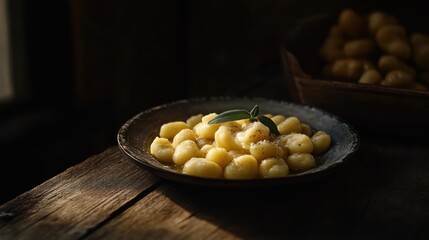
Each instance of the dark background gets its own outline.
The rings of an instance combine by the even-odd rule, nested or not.
[[[425,20],[417,18],[428,9],[427,4],[413,1],[395,5],[389,1],[335,1],[227,0],[199,0],[118,1],[108,0],[104,1],[86,0],[50,1],[8,0],[8,9],[10,24],[13,81],[15,92],[14,100],[0,104],[0,203],[4,202],[42,182],[90,156],[116,144],[116,132],[125,121],[144,109],[164,103],[186,98],[217,96],[254,96],[285,100],[291,100],[281,67],[280,50],[285,34],[302,19],[322,13],[336,13],[341,9],[348,6],[363,12],[373,9],[381,9],[389,11],[413,24],[422,24]]]

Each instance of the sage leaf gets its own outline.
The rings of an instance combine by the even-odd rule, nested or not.
[[[250,112],[250,114],[252,118],[257,116],[259,113],[259,107],[260,106],[256,105],[254,107]]]
[[[270,118],[263,115],[258,115],[259,113],[259,106],[255,105],[249,113],[247,110],[241,109],[231,110],[223,112],[218,115],[214,118],[209,121],[208,120],[208,124],[215,124],[222,123],[239,120],[248,119],[249,119],[250,122],[254,122],[259,121],[263,124],[269,128],[270,132],[277,135],[281,135],[278,130],[276,125]]]
[[[276,135],[280,135],[280,132],[278,130],[276,125],[270,118],[263,115],[260,115],[256,117],[260,122],[269,128],[270,132],[276,134]]]
[[[249,119],[252,117],[250,113],[247,111],[243,109],[238,109],[236,110],[232,110],[226,111],[218,115],[214,118],[209,121],[208,124],[214,124],[227,122],[245,119]]]

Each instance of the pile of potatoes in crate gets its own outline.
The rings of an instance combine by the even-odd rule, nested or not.
[[[420,32],[407,32],[407,30],[398,20],[395,16],[381,11],[374,11],[367,15],[361,15],[352,9],[344,9],[339,15],[337,22],[331,28],[326,38],[320,48],[320,56],[327,62],[323,69],[323,76],[328,79],[400,88],[423,90],[427,90],[429,86],[429,34],[425,34]]]

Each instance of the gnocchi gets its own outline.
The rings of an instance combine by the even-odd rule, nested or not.
[[[210,120],[216,117],[217,113],[193,115],[184,121],[174,121],[163,124],[160,129],[159,134],[152,142],[150,146],[150,153],[163,164],[185,174],[199,177],[233,179],[278,178],[305,171],[315,167],[318,163],[321,155],[329,149],[332,144],[330,135],[323,131],[317,131],[308,124],[302,122],[298,117],[275,114],[266,114],[265,117],[271,119],[278,132],[273,133],[268,126],[258,121],[240,120],[209,124]]]

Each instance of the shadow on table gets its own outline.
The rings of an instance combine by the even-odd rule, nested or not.
[[[259,189],[234,190],[218,189],[181,185],[176,185],[164,193],[170,199],[183,207],[187,209],[186,200],[200,203],[199,209],[194,216],[210,222],[224,230],[243,238],[262,239],[291,236],[301,238],[328,239],[350,237],[406,237],[413,236],[418,238],[424,236],[423,232],[428,231],[419,224],[428,217],[429,208],[425,202],[429,201],[429,178],[426,174],[429,170],[429,160],[424,146],[404,146],[396,142],[387,143],[374,140],[363,139],[362,146],[351,162],[332,174],[316,181],[292,186],[272,188],[263,190]]]

